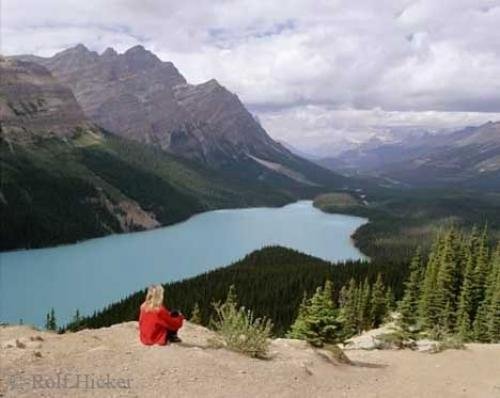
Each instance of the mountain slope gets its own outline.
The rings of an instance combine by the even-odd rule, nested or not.
[[[67,137],[71,135],[75,127],[90,128],[90,124],[79,106],[70,89],[56,81],[45,68],[31,62],[18,62],[4,58],[0,56],[0,69],[2,73],[0,97],[0,118],[2,125],[2,138],[8,141],[32,142],[35,137],[31,131],[36,130],[36,138]]]
[[[476,128],[470,128],[451,134],[445,142],[441,143],[425,153],[407,160],[387,165],[382,168],[382,173],[395,179],[406,182],[414,186],[440,186],[445,185],[468,188],[474,188],[500,191],[500,122],[494,123],[490,122]]]
[[[478,127],[471,127],[450,133],[434,134],[427,134],[413,140],[374,146],[364,145],[354,150],[349,150],[334,158],[322,159],[318,163],[333,170],[341,171],[346,174],[360,173],[384,178],[388,181],[397,182],[416,187],[434,187],[449,186],[495,190],[500,186],[500,122],[494,123],[490,122]]]
[[[86,114],[93,122],[118,135],[142,142],[153,143],[167,151],[187,158],[196,160],[220,170],[229,170],[236,176],[251,180],[260,179],[270,171],[296,183],[304,185],[345,184],[346,180],[295,155],[270,137],[258,122],[246,109],[237,96],[227,90],[215,80],[196,85],[189,85],[172,63],[162,61],[141,46],[135,46],[120,55],[110,48],[100,55],[87,49],[82,44],[47,58],[28,56],[19,57],[44,65],[62,82],[71,88]]]
[[[1,181],[0,200],[0,233],[2,250],[27,247],[37,247],[69,242],[113,233],[147,229],[180,221],[198,212],[221,207],[239,207],[261,205],[282,205],[294,199],[310,187],[273,171],[258,170],[259,179],[245,181],[228,173],[218,172],[165,152],[153,146],[119,137],[102,130],[87,119],[69,89],[59,84],[45,68],[32,63],[0,59],[0,71],[5,78],[0,83],[2,130],[0,150]]]

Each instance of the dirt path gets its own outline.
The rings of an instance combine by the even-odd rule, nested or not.
[[[348,355],[355,362],[355,366],[339,364],[316,352],[300,341],[279,339],[273,341],[271,348],[273,358],[269,360],[256,360],[222,349],[209,348],[206,341],[211,335],[210,331],[188,323],[180,334],[185,343],[163,347],[144,347],[138,341],[135,321],[106,328],[62,335],[36,331],[27,327],[1,327],[0,332],[0,372],[1,379],[0,394],[7,397],[206,397],[364,397],[404,398],[423,397],[457,397],[500,398],[500,345],[469,345],[466,350],[452,350],[437,354],[426,354],[409,351],[349,351]]]

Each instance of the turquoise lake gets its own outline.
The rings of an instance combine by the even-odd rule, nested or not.
[[[291,248],[331,261],[365,258],[354,246],[350,237],[357,228],[368,221],[364,218],[335,214],[326,214],[313,207],[311,201],[300,201],[281,208],[259,208],[219,210],[199,214],[182,223],[149,231],[111,236],[89,240],[75,244],[42,249],[5,252],[0,254],[0,321],[16,323],[21,319],[27,324],[43,325],[46,312],[53,306],[59,325],[69,321],[77,308],[83,314],[88,314],[102,307],[150,284],[177,280],[193,276],[217,267],[228,265],[254,250],[271,245],[280,245]]]

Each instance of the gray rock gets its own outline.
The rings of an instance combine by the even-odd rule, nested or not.
[[[62,82],[71,88],[87,116],[95,123],[116,134],[139,141],[158,144],[162,148],[185,157],[197,159],[212,165],[221,166],[248,153],[260,157],[272,159],[276,154],[290,156],[288,150],[272,140],[236,96],[223,87],[215,79],[195,86],[188,83],[171,62],[164,62],[141,46],[134,46],[121,55],[109,47],[101,56],[80,44],[48,58],[29,56],[21,57],[44,65]]]

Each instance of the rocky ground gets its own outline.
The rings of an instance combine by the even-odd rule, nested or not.
[[[106,328],[59,335],[22,326],[5,326],[0,328],[0,395],[7,397],[274,397],[406,397],[476,397],[481,398],[500,397],[500,345],[487,345],[471,344],[464,350],[449,350],[434,355],[407,350],[350,350],[346,353],[352,361],[351,365],[337,362],[324,352],[313,350],[301,341],[284,339],[273,340],[271,347],[271,360],[252,359],[224,349],[210,348],[207,341],[213,334],[205,328],[187,323],[180,333],[184,343],[160,347],[145,347],[140,344],[137,337],[137,322],[129,322]]]

